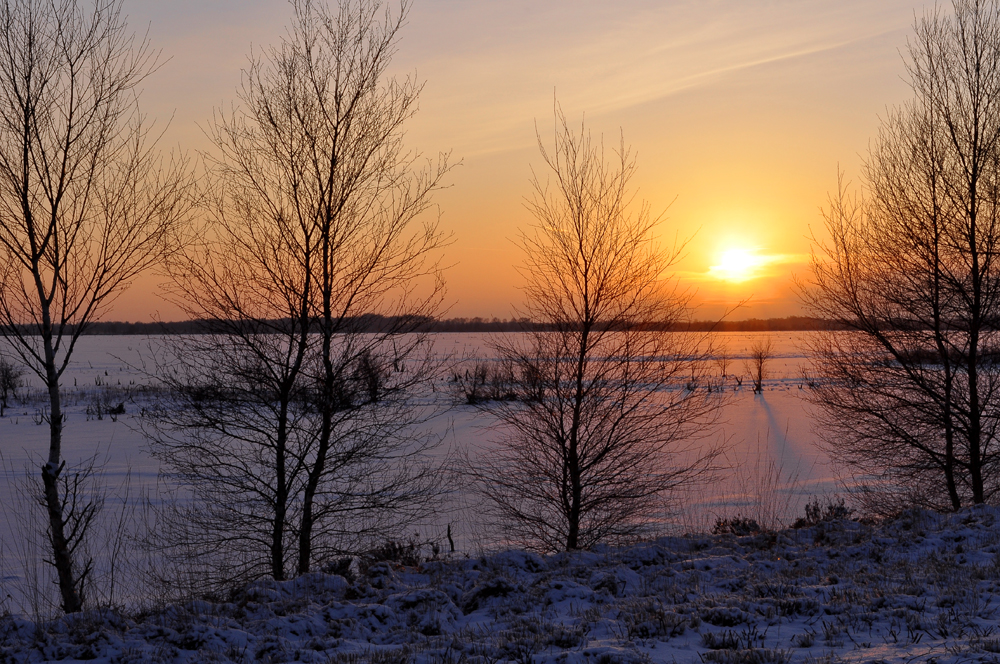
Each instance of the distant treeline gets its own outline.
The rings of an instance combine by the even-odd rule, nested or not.
[[[758,319],[754,318],[736,321],[693,321],[683,326],[686,330],[697,331],[739,332],[792,331],[845,330],[850,327],[840,322],[824,319],[799,316],[792,316],[783,318]]]
[[[809,317],[794,316],[785,318],[751,319],[736,321],[691,321],[671,324],[651,323],[643,326],[652,329],[667,329],[679,331],[716,331],[720,332],[779,331],[803,331],[844,329],[848,327],[833,321]],[[508,320],[477,318],[454,318],[450,319],[427,321],[421,326],[422,330],[434,332],[481,332],[530,331],[552,329],[552,324],[533,322],[527,319],[512,319]]]
[[[469,318],[454,318],[439,320],[422,317],[389,317],[370,314],[342,321],[343,330],[354,332],[410,332],[457,333],[535,331],[553,329],[551,324],[533,322],[527,319]],[[646,326],[650,329],[669,329],[679,331],[751,332],[774,331],[800,331],[846,329],[844,325],[818,318],[794,316],[785,318],[751,319],[735,321],[693,321],[668,325],[653,323]],[[225,333],[236,329],[237,323],[229,321],[191,320],[170,322],[126,322],[112,321],[90,323],[82,333],[86,335],[163,335]],[[289,321],[271,320],[254,324],[262,332],[275,332],[287,328]],[[22,333],[32,333],[32,326],[22,326]],[[72,333],[73,329],[69,328],[65,332]]]

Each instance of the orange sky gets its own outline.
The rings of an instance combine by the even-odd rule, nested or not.
[[[521,259],[511,239],[532,220],[524,207],[532,165],[541,166],[535,141],[535,121],[543,131],[551,128],[553,89],[571,121],[586,115],[588,127],[615,143],[620,129],[638,157],[637,188],[656,212],[669,207],[661,231],[666,245],[676,237],[690,239],[684,259],[676,265],[676,278],[696,291],[697,318],[715,318],[738,301],[750,299],[731,319],[792,315],[801,311],[789,287],[790,274],[804,272],[811,228],[821,230],[820,208],[836,182],[838,165],[855,181],[862,157],[885,109],[908,98],[901,53],[922,4],[895,0],[645,0],[414,0],[394,66],[402,74],[415,71],[426,82],[418,114],[407,130],[410,145],[429,154],[448,149],[462,164],[449,175],[449,188],[438,195],[443,227],[455,235],[445,257],[451,316],[510,316],[520,294],[515,266]],[[125,1],[131,25],[140,32],[148,25],[150,38],[169,60],[148,82],[142,96],[144,110],[164,122],[173,116],[162,145],[194,151],[208,148],[202,132],[215,107],[231,105],[250,48],[278,42],[290,9],[282,0]],[[179,313],[155,295],[156,277],[144,277],[119,299],[108,320],[175,319]]]

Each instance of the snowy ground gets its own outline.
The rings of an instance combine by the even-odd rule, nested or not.
[[[729,353],[729,375],[745,373],[743,366],[749,346],[764,335],[774,339],[775,349],[764,391],[760,396],[728,379],[733,390],[716,426],[703,442],[708,445],[725,439],[730,447],[727,459],[734,472],[702,492],[684,497],[687,511],[683,518],[710,527],[717,515],[763,508],[749,504],[758,499],[755,483],[764,468],[773,462],[780,471],[782,488],[787,492],[787,512],[798,514],[808,497],[838,491],[838,485],[818,445],[817,435],[805,401],[802,371],[806,364],[803,347],[809,333],[726,333],[713,335],[713,344]],[[136,419],[147,401],[156,398],[155,381],[139,369],[150,364],[150,344],[156,346],[158,340],[125,336],[91,336],[82,338],[63,381],[66,418],[64,453],[70,467],[96,456],[111,487],[121,486],[128,479],[133,493],[155,486],[160,466],[147,453]],[[37,377],[27,376],[27,400],[14,400],[0,423],[0,507],[18,504],[16,479],[26,467],[37,468],[48,448],[48,429],[43,420],[45,398]],[[463,450],[474,445],[489,444],[491,422],[478,409],[456,404],[436,421],[436,428],[446,435],[444,448]],[[454,360],[489,358],[488,335],[480,334],[433,334],[435,351]],[[9,519],[0,514],[0,543],[11,533]],[[438,398],[453,402],[446,379],[442,376]],[[122,402],[126,414],[113,417],[101,412]],[[472,524],[455,524],[458,537],[471,537]],[[717,376],[719,369],[710,359],[708,372]],[[462,548],[471,548],[480,542],[462,541]],[[3,550],[0,546],[0,573],[4,573]]]
[[[100,662],[302,662],[402,664],[407,662],[460,664],[530,663],[707,662],[760,664],[767,662],[1000,662],[1000,634],[995,594],[1000,590],[1000,509],[980,507],[945,517],[916,511],[877,528],[846,520],[824,521],[810,527],[739,537],[733,535],[666,538],[621,549],[606,548],[545,557],[514,551],[479,557],[374,563],[352,580],[317,572],[285,583],[259,582],[220,601],[200,600],[157,608],[137,617],[97,611],[38,623],[8,616],[0,619],[0,661],[90,660]]]
[[[764,393],[758,396],[730,379],[731,398],[706,443],[728,440],[730,470],[711,486],[679,497],[663,510],[673,526],[692,531],[707,531],[719,517],[743,514],[769,527],[788,522],[789,515],[799,515],[810,496],[832,493],[839,488],[818,445],[817,435],[804,400],[803,344],[809,333],[774,333],[775,351]],[[114,529],[118,495],[126,484],[132,498],[144,491],[156,492],[159,466],[145,451],[145,441],[135,425],[145,403],[156,398],[155,381],[138,369],[155,338],[96,336],[82,338],[64,380],[66,412],[64,451],[70,467],[96,455],[110,493],[105,508],[109,529]],[[34,472],[47,448],[48,430],[43,421],[44,395],[38,393],[38,380],[29,378],[29,388],[0,421],[0,608],[28,615],[39,602],[29,587],[32,580],[51,598],[52,590],[44,580],[46,568],[37,566],[44,549],[34,528],[30,510],[36,509],[19,478]],[[497,534],[483,533],[476,521],[476,509],[459,496],[455,509],[422,529],[421,534],[442,537],[445,524],[451,524],[458,550],[474,553],[491,548]],[[489,444],[490,422],[475,408],[457,405],[437,420],[437,428],[446,433],[446,447],[464,449],[472,445]],[[490,357],[486,335],[434,334],[435,351],[453,359]],[[715,335],[714,342],[729,354],[729,374],[745,373],[743,367],[748,348],[761,334],[731,333]],[[453,401],[445,376],[436,398]],[[111,417],[106,410],[124,402],[125,414]],[[710,360],[709,372],[719,373],[714,360]]]

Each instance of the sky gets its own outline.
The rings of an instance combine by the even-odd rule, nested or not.
[[[436,197],[442,228],[453,237],[445,253],[448,317],[511,317],[521,301],[517,232],[533,223],[524,203],[533,170],[542,168],[537,139],[551,134],[554,98],[572,122],[584,122],[593,135],[614,146],[622,136],[636,156],[635,189],[655,213],[664,213],[657,238],[663,248],[684,244],[672,276],[692,297],[695,319],[764,318],[802,314],[792,279],[807,277],[811,237],[823,239],[822,209],[842,170],[847,181],[856,182],[867,148],[887,110],[910,97],[904,62],[907,38],[925,6],[909,0],[538,0],[413,0],[393,64],[394,75],[425,80],[418,113],[407,126],[407,144],[430,157],[449,150],[457,165]],[[162,52],[162,66],[146,83],[140,105],[166,129],[160,146],[195,153],[210,147],[204,133],[215,109],[231,107],[250,52],[278,43],[291,15],[290,5],[281,0],[125,0],[130,25]],[[119,298],[107,320],[175,320],[181,313],[158,296],[158,278],[147,274]]]

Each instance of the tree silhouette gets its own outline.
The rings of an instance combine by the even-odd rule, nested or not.
[[[1000,404],[1000,337],[996,328],[1000,313],[1000,185],[1000,8],[995,2],[955,1],[953,16],[936,9],[915,23],[915,37],[910,41],[908,71],[914,99],[889,113],[867,158],[861,193],[850,194],[842,184],[825,214],[830,241],[816,243],[811,280],[802,293],[813,314],[841,321],[850,333],[819,333],[813,348],[818,375],[824,379],[813,393],[827,434],[827,447],[834,458],[868,479],[862,484],[874,509],[891,511],[912,503],[955,511],[964,505],[992,501],[1000,487],[996,437]]]
[[[5,333],[27,367],[41,379],[48,395],[49,448],[41,472],[48,533],[64,611],[81,610],[90,561],[77,558],[98,505],[79,492],[86,479],[67,467],[61,450],[65,429],[60,384],[79,337],[105,310],[131,279],[164,257],[173,230],[188,208],[188,179],[184,163],[163,163],[150,140],[150,126],[138,108],[138,86],[155,67],[155,55],[146,40],[136,40],[128,31],[120,0],[101,1],[88,8],[72,0],[45,2],[13,0],[0,5],[0,208],[0,313]]]
[[[414,333],[439,307],[444,289],[436,258],[445,241],[431,212],[431,197],[448,169],[446,156],[431,164],[403,147],[403,126],[415,111],[421,85],[409,78],[399,81],[386,74],[408,9],[403,2],[396,13],[371,0],[344,1],[334,10],[309,0],[293,2],[293,22],[283,42],[252,62],[245,75],[237,110],[218,114],[212,130],[216,151],[208,156],[212,221],[205,243],[172,263],[174,299],[194,318],[211,320],[212,335],[174,340],[162,373],[187,406],[160,410],[150,429],[156,452],[200,498],[172,516],[172,551],[183,558],[195,550],[219,586],[267,575],[277,579],[309,571],[316,561],[340,553],[355,553],[421,515],[436,496],[440,478],[425,452],[439,440],[422,426],[435,409],[414,404],[413,393],[425,387],[432,368],[426,335]],[[367,325],[372,313],[385,323],[373,331]]]
[[[544,329],[497,337],[495,348],[523,385],[521,401],[486,401],[479,406],[497,419],[498,445],[470,462],[472,476],[510,537],[520,544],[547,550],[581,548],[634,535],[654,517],[665,491],[697,479],[709,468],[717,450],[694,453],[687,441],[712,419],[722,393],[681,387],[705,363],[698,364],[697,335],[667,332],[684,314],[685,297],[670,288],[663,275],[680,251],[662,252],[653,235],[658,223],[644,203],[633,212],[629,183],[636,166],[623,141],[611,161],[583,128],[573,130],[557,106],[553,147],[546,146],[539,135],[539,148],[552,180],[533,179],[534,195],[527,201],[537,225],[522,234],[526,299],[525,316],[546,325]]]

